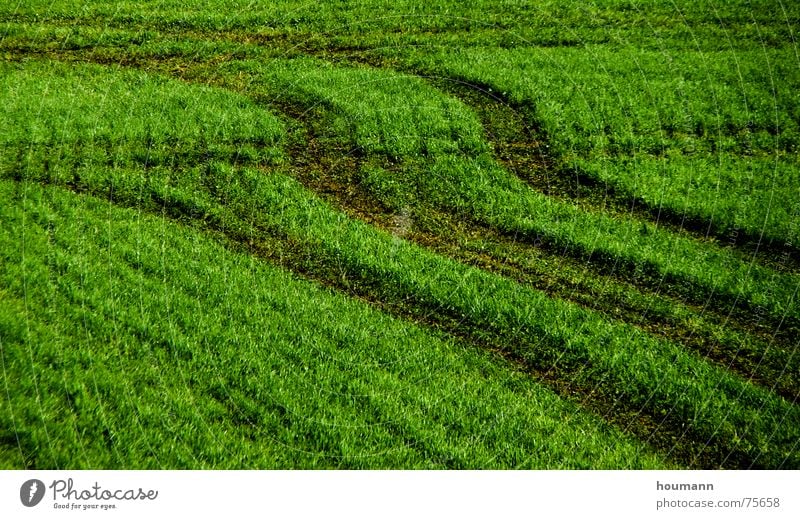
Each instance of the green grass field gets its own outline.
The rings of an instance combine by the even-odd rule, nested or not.
[[[47,1],[9,2],[0,11],[0,468],[522,468],[527,469],[800,468],[800,59],[796,39],[800,7],[775,1],[634,2],[617,0],[566,3],[494,1],[246,2],[235,0],[115,2]]]

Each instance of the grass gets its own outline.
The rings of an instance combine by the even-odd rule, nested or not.
[[[5,395],[0,400],[0,466],[35,468],[798,468],[798,459],[796,218],[797,64],[792,23],[798,8],[771,2],[654,2],[645,6],[614,0],[532,8],[520,2],[348,2],[310,6],[289,1],[251,6],[235,1],[77,3],[61,0],[0,6],[0,216],[0,347]],[[589,179],[588,198],[543,188],[548,180]],[[503,103],[465,92],[472,83]]]
[[[591,171],[600,179],[642,199],[647,206],[661,209],[665,215],[669,211],[685,221],[696,220],[703,230],[713,230],[717,240],[723,243],[736,242],[740,235],[747,235],[761,241],[765,247],[775,246],[795,249],[800,240],[800,227],[797,223],[800,213],[797,168],[792,161],[768,156],[744,157],[736,154],[720,153],[701,157],[682,157],[662,158],[646,156],[618,157],[595,161],[575,161],[582,170]]]
[[[181,161],[200,162],[213,158],[253,164],[279,162],[281,158],[280,143],[285,131],[277,118],[256,108],[248,99],[223,91],[200,87],[190,87],[179,82],[135,71],[115,70],[95,65],[72,66],[34,62],[24,64],[1,64],[0,77],[5,115],[0,125],[0,144],[6,151],[3,155],[5,171],[17,169],[21,163],[29,173],[36,169],[31,162],[42,163],[42,170],[62,164],[129,164],[156,165]]]
[[[291,60],[272,59],[264,66],[246,61],[224,66],[215,72],[220,75],[246,74],[255,83],[250,85],[252,93],[277,103],[291,103],[317,108],[331,108],[326,127],[331,138],[351,143],[367,152],[397,157],[454,153],[475,154],[488,149],[480,123],[476,116],[455,99],[432,89],[420,79],[380,70],[366,69],[353,70],[334,66],[318,60],[298,58]]]
[[[751,48],[755,44],[783,45],[793,39],[792,20],[796,19],[799,10],[794,5],[773,0],[737,0],[729,2],[710,0],[698,2],[659,0],[642,4],[625,0],[602,0],[589,3],[574,2],[536,7],[511,0],[499,2],[487,0],[464,2],[456,0],[439,0],[424,5],[410,0],[392,2],[375,0],[368,2],[347,1],[333,4],[308,4],[287,0],[255,5],[241,0],[219,0],[189,4],[175,1],[150,0],[145,2],[113,1],[86,2],[34,0],[8,3],[0,11],[8,21],[30,25],[45,22],[72,25],[146,29],[150,31],[237,32],[268,35],[286,33],[324,41],[365,42],[369,45],[412,45],[430,42],[432,33],[438,43],[444,41],[464,45],[491,45],[502,48],[524,45],[571,46],[587,43],[608,43],[620,38],[640,46],[655,47],[666,44],[672,48],[721,47]]]

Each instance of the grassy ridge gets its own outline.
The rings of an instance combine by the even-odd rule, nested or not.
[[[583,159],[574,161],[576,166],[602,180],[642,199],[647,206],[673,213],[675,219],[695,220],[704,232],[713,231],[716,238],[723,245],[737,242],[744,234],[762,242],[764,246],[796,250],[800,239],[800,193],[797,164],[790,158],[742,156],[736,154],[720,153],[713,155],[665,158],[641,155],[593,161]]]
[[[280,121],[270,114],[256,109],[249,99],[228,92],[201,87],[189,87],[180,82],[131,70],[116,70],[95,65],[72,66],[38,62],[23,64],[0,63],[0,93],[4,106],[4,116],[0,122],[0,142],[4,170],[14,170],[21,164],[29,171],[34,169],[29,161],[47,161],[53,168],[62,163],[93,164],[118,164],[135,163],[149,165],[206,161],[210,158],[253,164],[280,162],[281,156],[280,145],[284,130]],[[157,99],[161,105],[155,109],[152,101]]]
[[[252,82],[247,88],[249,92],[263,100],[306,105],[312,108],[330,108],[324,125],[331,139],[349,142],[367,152],[384,154],[395,157],[457,153],[472,155],[488,149],[480,122],[475,115],[456,100],[440,92],[433,90],[420,79],[387,71],[364,69],[349,69],[338,67],[316,59],[300,58],[292,60],[274,59],[262,65],[251,62],[237,62],[221,67],[212,74],[229,75],[245,74]]]

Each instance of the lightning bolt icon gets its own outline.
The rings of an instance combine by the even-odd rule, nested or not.
[[[37,482],[33,482],[29,490],[29,498],[28,502],[30,503],[32,500],[38,488]]]

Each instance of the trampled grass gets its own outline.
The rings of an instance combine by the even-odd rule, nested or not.
[[[798,7],[777,2],[651,2],[647,6],[616,0],[534,6],[517,2],[269,2],[33,2],[0,5],[0,350],[4,395],[0,400],[0,466],[39,468],[596,468],[733,467],[798,468],[798,389],[797,225],[798,65],[792,26]],[[534,177],[592,179],[588,199],[552,192]],[[465,96],[465,82],[491,92]],[[512,129],[518,119],[528,124],[527,134]],[[628,201],[647,210],[626,211]]]

